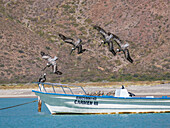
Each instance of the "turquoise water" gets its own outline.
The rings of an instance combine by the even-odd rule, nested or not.
[[[0,128],[126,128],[170,128],[170,113],[158,114],[130,114],[110,115],[58,115],[54,116],[50,114],[48,110],[44,104],[42,106],[42,112],[40,113],[37,112],[38,104],[37,102],[33,103],[32,103],[17,107],[3,110],[0,110]],[[31,101],[36,100],[35,98],[0,98],[0,108],[6,107],[14,105],[20,104]]]

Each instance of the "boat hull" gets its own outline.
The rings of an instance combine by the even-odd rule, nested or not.
[[[40,98],[46,105],[51,113],[52,114],[114,114],[133,113],[155,113],[170,112],[170,98],[144,98],[138,97],[140,98],[133,97],[135,98],[129,97],[125,98],[121,97],[105,96],[96,96],[78,95],[60,94],[52,93],[48,93],[36,91],[33,91],[36,95],[40,97]]]

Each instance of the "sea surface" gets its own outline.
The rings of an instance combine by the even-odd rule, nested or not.
[[[166,113],[144,114],[127,114],[107,115],[51,115],[50,113],[44,104],[42,106],[42,112],[39,113],[37,112],[38,108],[38,102],[33,102],[35,103],[31,103],[16,107],[2,110],[0,110],[0,128],[170,128],[170,113]],[[20,104],[35,100],[37,99],[35,98],[0,98],[0,108],[2,108]]]

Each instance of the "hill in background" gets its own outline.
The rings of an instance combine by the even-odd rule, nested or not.
[[[56,55],[59,59],[57,61],[59,70],[63,72],[63,76],[57,76],[51,72],[51,68],[46,70],[47,76],[47,81],[56,82],[73,82],[78,81],[82,82],[91,81],[99,81],[106,80],[110,81],[135,80],[147,80],[170,79],[170,46],[169,42],[170,38],[169,28],[170,22],[169,10],[168,5],[170,4],[168,0],[141,0],[139,1],[133,0],[129,2],[123,0],[119,1],[115,0],[46,0],[39,0],[34,1],[32,0],[22,1],[18,0],[0,0],[0,64],[1,75],[0,80],[1,83],[16,82],[28,82],[37,81],[38,77],[44,72],[40,70],[46,66],[46,61],[41,58],[40,53],[42,51],[52,56]],[[108,50],[107,44],[98,48],[101,36],[93,29],[93,25],[98,25],[108,31],[117,35],[123,40],[128,40],[130,45],[129,48],[131,55],[134,60],[133,64],[129,63],[120,52],[117,56],[113,56]],[[78,37],[84,41],[84,46],[88,51],[78,56],[75,51],[71,56],[69,55],[71,47],[70,45],[66,44],[58,38],[58,32],[73,38]]]

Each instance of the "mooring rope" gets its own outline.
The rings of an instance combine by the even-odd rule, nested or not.
[[[3,108],[0,108],[0,110],[8,109],[11,108],[23,105],[31,103],[38,101],[39,100],[35,100],[33,101],[32,101],[20,104],[16,105]]]

